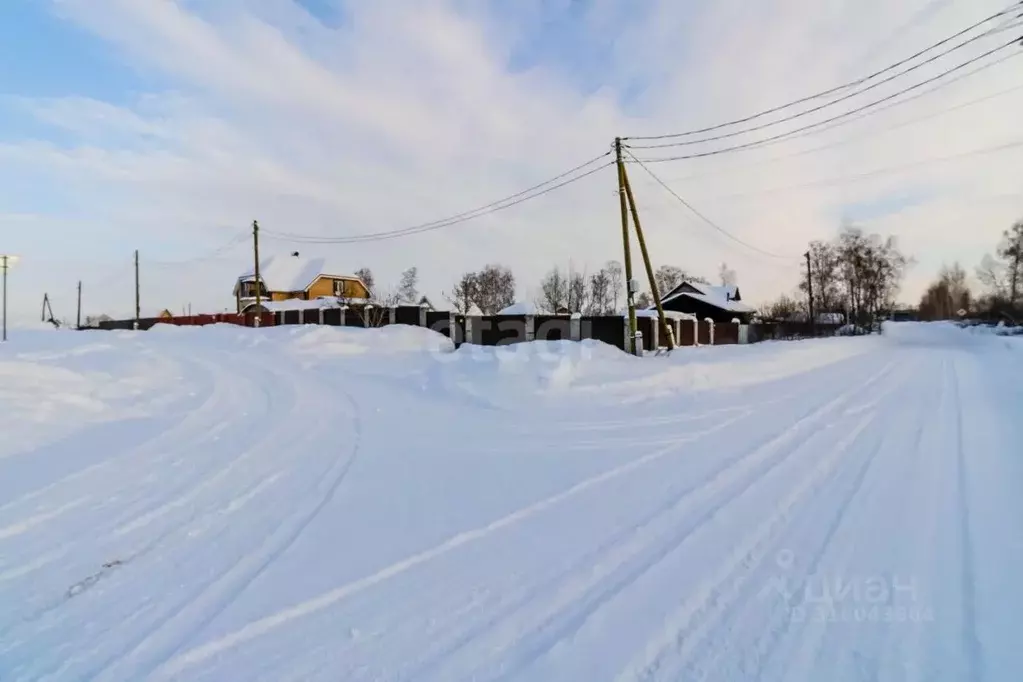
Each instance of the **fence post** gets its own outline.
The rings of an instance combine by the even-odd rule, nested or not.
[[[465,343],[472,343],[473,336],[472,331],[473,326],[472,322],[473,318],[467,314],[464,319],[465,319],[464,329],[465,335],[463,341]]]
[[[526,315],[524,323],[524,334],[526,342],[535,341],[535,318],[531,315]]]
[[[347,306],[340,306],[340,326],[346,326],[346,316]]]
[[[571,315],[570,322],[570,339],[577,342],[580,341],[582,336],[581,331],[581,314],[577,312]]]
[[[396,316],[396,308],[391,306],[388,310],[388,324],[391,325],[395,324]]]
[[[709,345],[714,345],[714,334],[715,336],[714,322],[711,318],[707,317],[706,321],[709,327]]]
[[[643,334],[641,330],[637,330],[635,337],[635,346],[633,350],[633,354],[641,357],[644,353]]]
[[[421,305],[419,308],[419,327],[427,327],[427,310],[425,306]]]
[[[659,318],[658,321],[651,324],[652,340],[652,347],[656,353],[659,349],[659,345],[660,341],[659,336],[660,328],[659,330],[660,325]]]
[[[462,343],[462,339],[458,338],[460,330],[457,324],[457,316],[455,312],[451,311],[449,314],[449,337],[456,348]]]
[[[321,306],[318,310],[318,325],[322,326],[324,323],[324,310]]]

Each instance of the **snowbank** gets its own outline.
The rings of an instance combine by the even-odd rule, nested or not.
[[[979,339],[953,323],[945,321],[925,322],[895,322],[887,321],[882,324],[882,334],[885,339],[896,344],[910,346],[961,346],[975,344]]]
[[[292,337],[292,347],[300,352],[324,355],[344,355],[387,354],[417,352],[429,352],[450,353],[455,349],[450,339],[439,333],[429,329],[404,325],[392,325],[376,329],[366,329],[354,327],[309,326],[278,327],[274,330],[288,330],[287,334]]]

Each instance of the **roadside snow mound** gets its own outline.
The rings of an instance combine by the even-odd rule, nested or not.
[[[634,366],[639,360],[609,345],[588,339],[582,342],[564,341],[538,341],[491,347],[466,344],[447,356],[436,355],[430,373],[432,384],[446,393],[467,396],[479,402],[495,407],[516,403],[524,398],[558,394],[576,387],[580,382],[598,379],[610,366]]]
[[[450,339],[430,329],[404,325],[395,325],[374,329],[366,329],[346,327],[314,326],[292,327],[289,331],[294,340],[293,347],[299,352],[306,352],[327,355],[360,355],[369,353],[380,354],[419,352],[431,352],[450,353],[455,349]]]

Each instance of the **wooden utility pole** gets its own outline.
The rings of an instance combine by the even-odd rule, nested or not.
[[[77,290],[77,301],[76,324],[76,329],[81,329],[81,311],[82,289],[82,285],[81,281],[78,281]]]
[[[626,193],[642,256],[658,315],[662,333],[667,341],[668,349],[673,350],[675,346],[675,341],[672,329],[667,323],[660,296],[658,291],[652,266],[646,246],[634,197],[628,177],[623,165],[621,171],[624,181]]]
[[[9,269],[15,266],[19,260],[17,255],[0,254],[0,271],[2,271],[2,335],[0,335],[0,341],[6,342],[7,338],[7,282]]]
[[[627,205],[626,191],[625,170],[622,154],[621,137],[615,137],[615,144],[616,162],[617,168],[624,257],[624,264],[629,325],[627,344],[633,354],[639,350],[635,348],[637,328],[634,294],[631,290],[633,280],[631,258],[631,251],[628,225],[629,215]]]
[[[135,322],[134,327],[137,331],[139,327],[140,319],[140,294],[139,271],[139,251],[136,249],[134,253],[134,264],[135,286]]]
[[[259,328],[261,320],[261,284],[260,273],[259,250],[259,228],[258,223],[255,219],[253,222],[253,238],[254,260],[254,283],[256,294],[256,312],[254,320],[254,326]]]
[[[812,336],[816,337],[816,318],[814,308],[813,289],[811,263],[811,255],[808,250],[805,254],[807,268],[808,309]]]

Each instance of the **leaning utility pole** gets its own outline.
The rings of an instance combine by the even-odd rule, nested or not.
[[[136,249],[134,253],[134,265],[135,287],[135,319],[134,328],[139,330],[140,320],[140,294],[139,271],[139,251]]]
[[[624,179],[625,188],[642,256],[658,315],[661,330],[666,340],[669,351],[674,349],[675,341],[672,328],[668,325],[657,286],[652,266],[646,246],[639,218],[638,211],[627,174],[623,166],[621,172]]]
[[[812,336],[816,337],[816,318],[814,312],[812,275],[811,264],[811,255],[809,251],[804,254],[806,259],[807,269],[808,308]]]
[[[261,285],[259,255],[259,229],[258,222],[254,219],[253,226],[254,271],[254,284],[256,295],[256,304],[254,322],[254,327],[260,327],[262,312],[261,303]]]
[[[0,336],[0,341],[6,342],[7,338],[7,277],[9,268],[13,266],[17,261],[18,257],[4,254],[0,256],[0,270],[2,270],[2,336]]]
[[[5,255],[0,255],[0,268],[2,268],[2,278],[3,282],[2,286],[3,290],[3,310],[2,315],[3,319],[2,328],[2,338],[1,340],[5,342],[7,339],[7,282],[8,264],[9,256]]]
[[[621,137],[615,137],[615,147],[622,230],[625,275],[629,325],[627,344],[633,354],[637,353],[635,346],[636,341],[637,325],[634,297],[630,241],[628,227],[628,213],[626,193],[625,170],[622,154]]]

